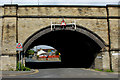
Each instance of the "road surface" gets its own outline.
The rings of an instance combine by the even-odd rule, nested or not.
[[[11,76],[5,76],[2,78],[118,78],[118,74],[117,73],[103,72],[87,70],[82,68],[50,68],[52,69],[48,68],[50,69],[39,69],[39,72],[34,74],[27,74],[23,75]]]

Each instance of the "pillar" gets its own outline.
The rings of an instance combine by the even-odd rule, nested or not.
[[[17,11],[16,13],[17,6],[15,5],[4,5],[4,15],[2,29],[2,52],[1,56],[2,66],[1,65],[3,71],[4,70],[16,70],[16,33],[17,21],[17,17],[16,19]]]

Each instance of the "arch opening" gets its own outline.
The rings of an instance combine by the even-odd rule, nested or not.
[[[44,34],[38,37],[33,41],[31,43],[27,48],[26,51],[35,46],[40,45],[46,45],[51,46],[53,47],[61,53],[61,62],[57,63],[33,63],[35,62],[31,63],[26,63],[28,67],[34,68],[30,66],[32,65],[30,64],[34,65],[33,64],[39,67],[34,67],[36,68],[40,68],[40,67],[44,68],[48,67],[46,68],[53,67],[75,67],[84,68],[88,68],[92,65],[94,61],[96,56],[102,48],[103,46],[101,48],[100,44],[99,44],[94,40],[96,39],[91,39],[91,38],[84,34],[79,32],[80,31],[64,30],[57,30],[55,31],[51,31]],[[101,42],[103,43],[102,40]]]

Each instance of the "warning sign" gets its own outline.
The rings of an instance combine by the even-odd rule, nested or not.
[[[18,51],[22,51],[23,50],[22,43],[16,43],[16,50]]]
[[[62,26],[66,26],[66,24],[64,20],[62,20],[61,25]]]

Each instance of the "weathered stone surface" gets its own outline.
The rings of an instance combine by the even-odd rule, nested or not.
[[[51,21],[54,23],[61,24],[62,19],[56,19],[58,18],[54,19],[50,18],[51,19],[47,18],[48,19],[44,18],[38,18],[40,19],[32,18],[33,19],[29,18],[19,18],[18,21],[18,36],[19,42],[20,42],[24,43],[27,38],[39,30],[46,27],[51,25]],[[104,18],[103,20],[99,19],[91,19],[93,20],[89,19],[69,19],[65,18],[66,23],[70,23],[75,21],[73,20],[76,20],[76,24],[83,27],[87,28],[87,29],[92,31],[98,35],[99,36],[104,40],[107,45],[108,43],[108,33],[107,29],[108,31],[107,22]]]
[[[120,7],[108,7],[109,12],[109,16],[119,16],[120,12]]]
[[[5,56],[1,56],[0,59],[1,57],[1,63],[2,61],[1,65],[2,63],[1,68],[3,70],[16,70],[16,56],[12,56],[6,55]]]
[[[110,63],[109,52],[104,52],[102,53],[103,59],[102,57],[103,61],[103,69],[105,70],[110,69]]]
[[[16,18],[4,18],[3,27],[3,36],[2,39],[3,37],[2,42],[2,54],[16,54]]]
[[[101,8],[87,7],[19,7],[18,10],[18,14],[19,16],[34,15],[39,16],[37,15],[42,16],[47,16],[45,15],[50,16],[106,16],[106,8]]]
[[[1,48],[2,36],[2,18],[0,18],[0,55],[1,53]]]
[[[1,71],[1,64],[2,66],[1,62],[1,58],[2,50],[1,49],[2,49],[1,45],[2,35],[2,18],[0,18],[0,69]]]
[[[50,21],[47,19],[41,19],[43,18],[37,19],[31,19],[21,18],[23,19],[18,19],[18,41],[24,43],[26,39],[36,32],[44,27],[46,27],[50,25]],[[24,35],[24,36],[23,37],[23,35]]]
[[[112,58],[112,65],[113,71],[120,71],[120,62],[119,64],[120,60],[119,61],[120,57],[120,52],[118,51],[113,51],[111,52]]]
[[[4,14],[4,8],[2,7],[0,7],[0,16],[3,16]]]
[[[96,58],[95,61],[95,68],[98,69],[103,69],[103,64],[102,57],[102,53],[99,53]]]
[[[54,23],[60,24],[62,20],[62,18],[29,18],[5,17],[1,19],[0,18],[0,22],[4,23],[2,24],[0,24],[0,42],[2,39],[2,54],[16,54],[16,41],[24,43],[28,38],[36,32],[46,27],[51,25],[51,21]],[[15,15],[22,16],[62,16],[80,16],[84,17],[89,16],[94,16],[99,17],[101,16],[106,17],[107,14],[105,6],[104,8],[100,7],[37,7],[39,6],[35,7],[19,7],[18,5],[18,9],[17,11],[17,6],[3,6],[5,7],[0,7],[0,16],[6,15],[7,16],[17,16]],[[108,28],[107,19],[96,19],[76,18],[64,18],[66,22],[66,23],[70,23],[76,20],[76,24],[85,28],[91,31],[95,34],[99,36],[108,46],[109,42],[108,33]],[[118,22],[119,19],[110,19],[110,33],[111,49],[120,49],[120,46],[117,44],[120,43],[120,36],[118,35],[119,31],[118,26],[119,25]],[[96,58],[96,63],[94,64],[97,64],[96,67],[106,69],[110,69],[110,61],[108,49],[107,50],[107,51],[102,53],[102,59],[100,58]],[[2,63],[7,63],[2,65],[3,70],[10,70],[9,65],[13,67],[15,70],[16,64],[16,60],[15,56],[11,56],[7,55],[7,56],[2,55],[1,59]],[[116,7],[108,7],[109,11],[109,16],[118,16],[118,8]],[[116,56],[112,56],[112,65],[114,70],[117,71],[117,65],[120,66],[117,62],[117,60],[119,57],[117,58]],[[1,37],[1,33],[3,29],[3,34]],[[4,60],[6,59],[7,61]],[[101,66],[102,64],[102,68]]]
[[[119,41],[118,34],[119,36],[118,24],[118,20],[120,19],[110,19],[110,33],[111,45],[111,49],[118,49],[118,46],[120,48],[118,44],[118,39]]]
[[[18,7],[14,6],[5,6],[4,9],[4,15],[10,15],[14,16],[18,13],[16,13],[16,8]]]
[[[77,20],[77,24],[86,28],[90,30],[94,33],[96,33],[102,40],[103,38],[103,42],[104,40],[107,45],[108,43],[108,34],[107,36],[108,33],[107,20],[103,19],[102,20],[100,19],[91,19],[93,20],[89,19],[79,19],[81,20]]]

